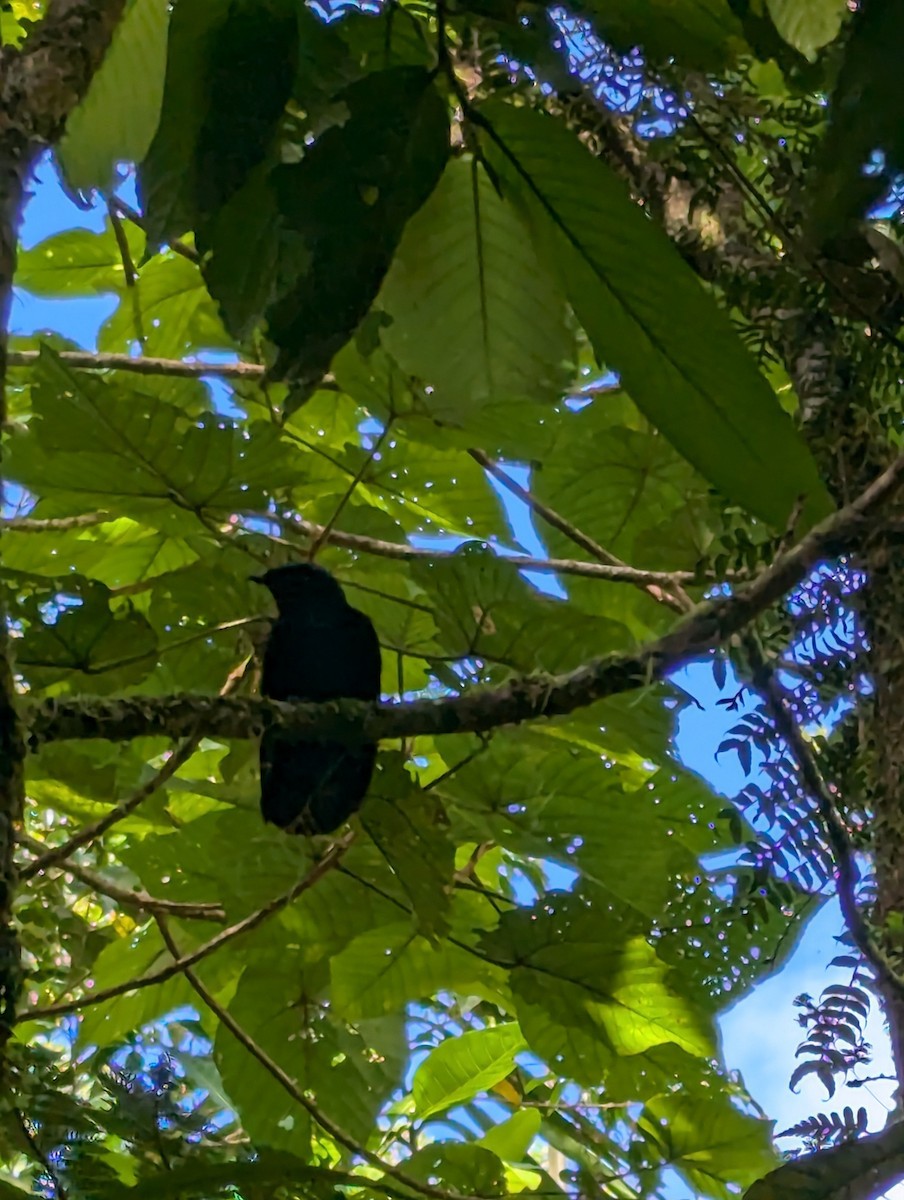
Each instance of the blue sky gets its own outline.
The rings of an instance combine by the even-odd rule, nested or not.
[[[837,906],[833,901],[813,919],[788,965],[735,1005],[721,1019],[727,1065],[740,1071],[754,1097],[776,1122],[779,1130],[815,1112],[863,1105],[869,1111],[871,1129],[880,1129],[891,1107],[892,1084],[880,1081],[857,1089],[841,1088],[830,1101],[820,1084],[811,1078],[805,1081],[798,1096],[789,1092],[788,1081],[801,1031],[795,1021],[794,997],[805,991],[815,996],[831,982],[847,982],[844,972],[826,970],[826,964],[839,950],[834,940],[841,928]],[[677,751],[686,765],[707,779],[716,790],[731,797],[747,782],[735,757],[729,753],[716,761],[715,752],[725,733],[739,718],[716,705],[720,695],[708,663],[691,664],[677,676],[677,681],[699,701],[701,707],[687,706],[681,713],[676,740]],[[49,328],[66,335],[88,349],[95,348],[98,327],[116,305],[111,296],[51,301],[17,292],[12,313],[12,333],[26,334]],[[85,213],[64,195],[52,166],[46,160],[41,164],[26,211],[22,239],[27,248],[56,232],[77,226],[101,230],[106,215],[102,204]],[[502,491],[518,541],[533,554],[545,554],[543,543],[524,506]],[[887,1039],[879,1019],[872,1017],[868,1037],[878,1052],[869,1075],[890,1073]],[[737,684],[729,677],[724,694],[731,695]],[[121,189],[124,199],[132,200],[130,182]],[[903,1185],[887,1195],[904,1200]]]

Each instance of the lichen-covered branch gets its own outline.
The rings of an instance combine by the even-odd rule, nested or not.
[[[30,746],[53,740],[100,738],[122,741],[148,735],[185,736],[192,731],[219,738],[247,738],[275,726],[288,728],[305,740],[331,739],[349,743],[415,736],[485,731],[534,719],[566,715],[606,697],[633,690],[663,678],[681,663],[721,645],[796,586],[820,560],[847,550],[864,532],[870,519],[904,481],[904,459],[902,455],[851,503],[820,524],[735,595],[700,604],[669,633],[630,654],[612,654],[591,661],[564,675],[517,676],[498,689],[478,688],[456,697],[397,705],[371,705],[349,700],[320,704],[293,704],[245,698],[189,695],[41,701],[27,706]]]

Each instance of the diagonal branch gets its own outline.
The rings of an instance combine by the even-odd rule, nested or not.
[[[98,820],[81,828],[67,842],[47,850],[36,859],[19,870],[20,880],[26,881],[38,874],[69,859],[74,852],[99,838],[111,827],[129,815],[169,780],[176,772],[195,753],[201,734],[196,734],[189,737],[184,744],[174,751],[158,771],[150,779]]]
[[[743,1200],[869,1200],[879,1200],[887,1194],[891,1185],[904,1179],[904,1123],[898,1122],[889,1125],[880,1132],[806,1155],[784,1164],[755,1183],[745,1192]]]
[[[625,563],[603,547],[593,539],[512,479],[503,468],[482,449],[472,448],[467,453],[514,495],[551,526],[588,553],[600,563],[612,568],[629,569]],[[692,601],[684,592],[679,582],[674,577],[665,588],[658,583],[646,581],[636,584],[655,600],[668,606],[677,612],[686,613],[693,607]]]
[[[221,904],[214,902],[185,902],[153,897],[144,892],[120,886],[99,873],[68,859],[56,865],[60,871],[71,875],[93,890],[112,899],[119,905],[151,913],[158,913],[187,920],[203,920],[221,922],[225,920],[225,912]],[[16,839],[19,843],[35,853],[41,853],[47,849],[42,842],[21,832]]]
[[[456,1193],[451,1193],[428,1183],[414,1179],[396,1165],[386,1161],[357,1142],[339,1126],[302,1091],[288,1073],[266,1053],[263,1049],[216,999],[190,967],[184,971],[187,980],[202,1001],[218,1020],[279,1084],[287,1093],[331,1138],[357,1158],[363,1159],[372,1167],[419,1194],[439,1200],[464,1200]],[[170,954],[177,960],[182,957],[165,919],[157,918],[157,925]]]
[[[860,908],[856,894],[860,876],[846,827],[827,783],[788,706],[785,692],[774,671],[765,660],[755,639],[745,639],[745,646],[753,668],[753,684],[763,696],[776,728],[790,749],[803,782],[813,801],[825,830],[836,868],[838,898],[845,924],[856,946],[875,972],[880,982],[900,996],[904,996],[904,980],[876,939]]]
[[[128,980],[78,999],[30,1009],[19,1014],[18,1021],[41,1019],[72,1013],[126,994],[162,983],[207,957],[238,936],[252,931],[274,914],[287,906],[312,887],[337,864],[355,838],[352,832],[337,840],[307,874],[290,889],[240,921],[223,930],[193,951],[140,978]]]
[[[504,725],[568,714],[603,698],[633,690],[661,679],[686,660],[707,653],[745,628],[755,617],[780,600],[823,559],[846,551],[861,537],[880,506],[904,483],[904,454],[851,503],[815,527],[755,579],[732,595],[700,604],[668,633],[629,654],[611,654],[591,661],[566,674],[518,676],[497,689],[476,688],[460,696],[395,705],[373,705],[351,700],[296,705],[261,699],[183,695],[160,697],[39,701],[26,707],[32,748],[50,740],[97,738],[124,740],[155,734],[182,736],[195,728],[214,738],[247,738],[277,726],[292,730],[301,740],[335,740],[347,743],[405,737],[488,731]]]

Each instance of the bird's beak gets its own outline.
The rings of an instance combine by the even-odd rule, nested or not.
[[[265,580],[264,576],[257,575],[248,577],[249,581],[264,585],[266,586]]]

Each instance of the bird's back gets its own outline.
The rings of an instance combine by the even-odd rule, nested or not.
[[[274,624],[264,655],[261,691],[270,698],[318,701],[344,697],[375,701],[379,696],[381,665],[379,643],[373,625],[364,614],[346,605],[343,611],[316,614],[302,613],[281,615]]]
[[[378,637],[368,617],[343,602],[331,605],[307,605],[282,613],[274,625],[263,657],[262,694],[273,699],[319,701],[341,698],[375,700],[379,698],[381,661]],[[376,758],[376,745],[345,746],[340,743],[305,742],[277,729],[264,734],[261,745],[261,808],[264,819],[294,832],[327,833],[337,828],[360,807],[370,782]]]

